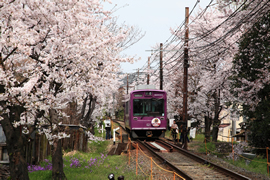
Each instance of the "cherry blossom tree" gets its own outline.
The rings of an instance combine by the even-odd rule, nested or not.
[[[230,63],[228,62],[228,58],[232,53],[233,46],[228,48],[228,45],[233,38],[224,40],[225,41],[214,46],[208,46],[210,42],[213,42],[224,35],[226,32],[227,25],[218,29],[206,37],[203,37],[207,32],[220,24],[227,17],[219,11],[211,9],[208,9],[201,18],[191,17],[192,22],[189,26],[190,34],[189,51],[188,98],[189,96],[188,102],[189,116],[200,120],[204,117],[209,120],[216,118],[216,121],[219,121],[219,114],[221,110],[220,95],[221,90],[226,84],[226,77],[228,69],[230,69]],[[182,112],[183,72],[183,59],[184,45],[183,47],[185,29],[175,32],[173,29],[172,33],[178,37],[178,41],[182,42],[172,48],[173,49],[179,49],[179,51],[167,53],[165,59],[166,65],[164,69],[168,77],[166,81],[165,81],[168,86],[165,85],[167,91],[169,95],[169,102],[174,102],[174,107],[178,108],[178,112],[181,117]],[[218,122],[216,122],[216,127],[218,127]],[[208,127],[210,128],[211,122]],[[175,85],[170,85],[170,83]]]
[[[52,173],[53,179],[65,179],[60,139],[68,136],[58,126],[66,115],[63,111],[67,104],[75,100],[83,106],[85,99],[98,98],[101,104],[106,101],[102,93],[109,94],[115,89],[116,79],[115,73],[120,69],[119,62],[133,62],[132,58],[122,58],[118,53],[122,50],[116,45],[125,39],[128,29],[120,30],[116,33],[110,32],[105,22],[110,20],[110,12],[104,11],[101,4],[97,0],[81,1],[49,1],[20,0],[14,1],[2,2],[0,16],[1,37],[0,41],[1,53],[0,59],[1,105],[1,121],[7,140],[7,144],[10,162],[11,179],[28,179],[27,166],[23,156],[25,153],[23,147],[32,132],[36,129],[41,133],[45,133],[52,147],[53,168]],[[102,73],[99,68],[99,62],[103,62]],[[82,114],[86,120],[90,117]],[[43,125],[49,125],[49,128],[44,128]]]
[[[240,104],[243,108],[241,114],[245,116],[249,123],[249,130],[251,131],[249,135],[249,142],[252,146],[265,148],[270,144],[268,138],[270,135],[269,127],[270,119],[270,103],[269,99],[270,81],[270,59],[269,61],[270,35],[269,31],[270,25],[270,14],[268,13],[257,22],[253,26],[250,31],[248,31],[243,35],[239,44],[239,50],[234,59],[233,63],[234,65],[232,71],[234,72],[232,78],[232,86],[235,97],[237,97],[236,105]],[[259,153],[263,154],[266,152],[259,150],[255,150]]]
[[[218,1],[217,8],[208,8],[200,11],[191,18],[189,26],[189,60],[188,103],[189,115],[199,120],[204,117],[207,121],[208,133],[206,134],[210,139],[210,126],[213,122],[213,140],[216,141],[218,131],[218,127],[221,121],[225,117],[220,117],[220,111],[228,107],[228,102],[236,99],[234,98],[230,92],[230,80],[229,78],[232,74],[231,70],[232,66],[232,60],[238,49],[237,43],[243,32],[250,28],[253,23],[267,11],[268,1],[237,1],[238,3],[229,0],[227,1]],[[173,49],[179,49],[178,56],[174,57],[177,61],[181,61],[177,64],[182,64],[184,58],[179,58],[179,60],[175,57],[183,57],[183,52],[185,47],[183,47],[185,29],[176,30],[172,30],[172,34],[178,37],[178,45],[175,45]],[[177,85],[183,82],[181,75],[183,71],[182,66],[177,66],[174,68],[170,69],[168,81],[166,83],[171,82],[175,79],[178,79]],[[171,64],[170,60],[174,56],[168,56],[166,61],[170,62],[167,64]],[[174,98],[170,100],[172,102],[177,98]],[[180,91],[175,89],[175,93]],[[167,91],[171,91],[170,89],[166,89]],[[180,104],[178,108],[182,108]],[[174,85],[169,88],[174,88]]]

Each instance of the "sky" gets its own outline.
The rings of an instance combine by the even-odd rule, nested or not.
[[[142,68],[147,62],[148,58],[151,54],[150,49],[151,51],[156,44],[164,43],[171,35],[170,28],[176,28],[184,21],[185,17],[185,7],[189,7],[190,11],[194,6],[198,0],[111,0],[112,4],[106,3],[104,7],[106,10],[110,10],[112,8],[117,4],[118,10],[114,12],[114,16],[118,16],[119,23],[125,23],[130,26],[135,26],[141,30],[145,35],[141,40],[131,47],[122,52],[129,56],[135,56],[141,59],[136,62],[132,64],[128,63],[122,63],[121,66],[123,73],[131,73],[136,72],[138,68]],[[209,4],[210,0],[200,0],[200,3],[195,7],[194,13],[198,11],[199,7],[204,8]]]

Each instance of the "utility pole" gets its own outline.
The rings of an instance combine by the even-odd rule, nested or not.
[[[137,81],[137,85],[139,85],[139,67],[138,69],[138,73],[137,77],[138,75]]]
[[[160,43],[160,90],[163,90],[163,64],[162,60],[163,54],[163,43]]]
[[[189,32],[188,28],[189,18],[189,7],[186,7],[185,10],[185,25],[186,33],[185,31],[184,53],[184,72],[183,89],[183,121],[186,125],[186,129],[184,135],[184,144],[183,148],[186,149],[188,148],[187,139],[187,123],[188,119],[187,110],[187,105],[188,87],[188,65],[189,67],[188,60],[189,59],[188,52],[188,46]]]
[[[112,116],[113,114],[112,118],[115,119],[115,93],[113,93],[113,109]]]
[[[150,77],[149,73],[150,69],[150,57],[148,57],[148,70],[147,81],[147,85],[149,85],[150,81]]]
[[[128,73],[127,76],[127,92],[126,92],[128,95]]]

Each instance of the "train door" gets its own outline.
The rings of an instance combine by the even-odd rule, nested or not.
[[[125,102],[125,126],[130,129],[130,121],[129,118],[130,120],[129,116],[130,102],[129,100]]]

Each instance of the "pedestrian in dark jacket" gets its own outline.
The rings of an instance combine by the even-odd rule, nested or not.
[[[111,138],[111,126],[108,122],[108,124],[105,124],[106,136],[106,140],[112,139]]]
[[[174,119],[172,126],[171,125],[171,130],[172,136],[174,141],[176,142],[176,137],[178,133],[177,130],[178,132],[178,127]]]

